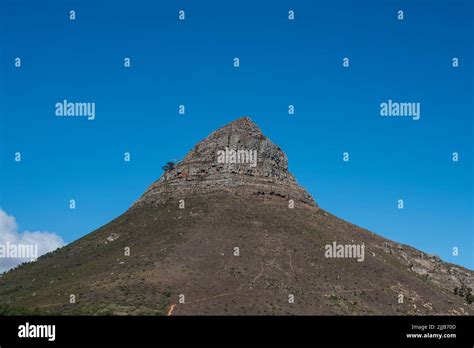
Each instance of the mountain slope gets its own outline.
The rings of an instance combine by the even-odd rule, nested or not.
[[[468,314],[473,309],[466,299],[473,284],[472,271],[447,263],[408,246],[397,244],[342,220],[319,208],[311,196],[298,185],[288,169],[286,155],[266,137],[249,118],[241,118],[218,130],[202,141],[173,169],[167,172],[156,182],[121,216],[104,226],[67,246],[7,273],[0,278],[0,304],[19,305],[45,312],[71,314],[148,314],[152,315],[227,314],[302,314]],[[255,150],[258,158],[256,167],[245,163],[219,163],[218,151],[228,149]],[[355,258],[326,258],[326,246],[335,243],[343,245],[364,245],[365,253],[362,263]],[[75,295],[75,303],[70,303],[71,295]]]

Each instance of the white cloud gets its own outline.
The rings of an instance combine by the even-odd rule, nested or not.
[[[20,245],[34,246],[37,251],[38,257],[44,254],[54,250],[64,245],[65,244],[61,237],[54,233],[38,231],[30,232],[31,231],[18,232],[18,226],[13,216],[7,214],[4,210],[0,209],[0,252],[0,274],[24,262],[31,261],[31,258],[8,257],[12,253],[6,253],[7,247],[8,246],[18,247]]]

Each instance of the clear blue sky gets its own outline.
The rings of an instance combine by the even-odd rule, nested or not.
[[[2,154],[0,177],[0,208],[16,218],[21,230],[54,231],[69,243],[123,213],[162,172],[161,167],[168,160],[182,158],[193,145],[217,128],[240,116],[249,115],[288,155],[290,169],[324,209],[383,236],[441,256],[445,260],[474,268],[473,251],[473,4],[471,0],[420,1],[328,1],[302,0],[234,1],[44,1],[2,0],[0,4],[0,147]],[[387,99],[421,103],[421,119],[381,118],[378,105]],[[54,103],[64,100],[96,102],[96,119],[54,117]],[[451,57],[458,57],[461,65],[455,70],[451,65]],[[132,67],[125,70],[122,58],[130,56]],[[288,116],[287,105],[295,104],[296,115]],[[350,57],[350,68],[342,68],[342,57]],[[186,115],[178,115],[178,104],[186,104]],[[14,152],[22,152],[22,163],[14,163]],[[123,152],[131,151],[131,163],[123,162]],[[179,9],[186,10],[186,21],[177,19]],[[295,10],[296,20],[289,22],[286,12]],[[396,19],[399,8],[406,12],[403,22]],[[14,68],[14,57],[22,58],[22,68]],[[350,163],[342,162],[342,152],[350,152]],[[460,162],[450,161],[454,150],[460,153]],[[233,57],[240,57],[241,68],[233,68]],[[68,200],[77,200],[77,209],[69,210]],[[397,199],[405,200],[405,209],[397,210]],[[69,21],[68,11],[76,10],[76,21]],[[451,256],[452,246],[459,246],[459,257]]]

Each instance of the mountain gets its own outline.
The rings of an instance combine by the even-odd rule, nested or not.
[[[288,159],[281,149],[270,141],[250,119],[245,116],[215,131],[193,148],[181,162],[171,166],[125,213],[99,229],[64,247],[6,273],[0,279],[0,306],[6,314],[35,309],[39,313],[136,315],[191,315],[195,314],[238,315],[309,315],[354,314],[358,315],[469,314],[472,310],[473,271],[444,262],[438,257],[386,239],[334,216],[320,208],[308,192],[298,184],[288,169]]]

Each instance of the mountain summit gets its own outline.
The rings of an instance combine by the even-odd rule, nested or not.
[[[25,264],[0,276],[0,312],[13,314],[29,312],[51,314],[180,315],[206,314],[221,315],[335,315],[469,314],[472,310],[473,272],[411,247],[394,242],[338,218],[320,208],[289,171],[287,157],[279,147],[271,142],[249,118],[243,117],[217,130],[195,146],[182,161],[167,169],[124,214],[80,239],[40,258],[37,262]]]
[[[217,130],[195,146],[175,168],[163,174],[159,180],[149,187],[143,196],[137,201],[136,205],[151,203],[163,202],[171,198],[181,198],[225,190],[233,192],[238,195],[261,195],[269,198],[278,197],[317,206],[311,195],[298,185],[294,177],[288,170],[288,159],[282,150],[263,134],[257,125],[248,116],[236,120]]]

